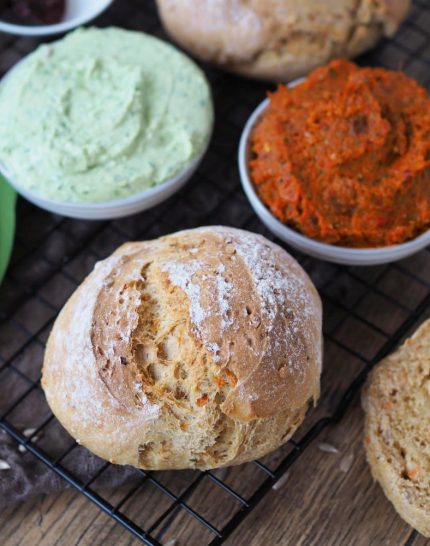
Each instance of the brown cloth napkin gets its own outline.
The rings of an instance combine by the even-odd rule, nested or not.
[[[0,443],[0,460],[7,462],[11,469],[0,470],[0,510],[11,504],[25,500],[31,496],[58,491],[67,488],[67,482],[30,453],[24,454],[18,450],[16,442],[6,434],[1,434]],[[67,467],[73,474],[77,475],[85,482],[97,473],[100,467],[100,460],[89,453],[84,451],[78,451],[74,455],[70,455]],[[136,471],[127,467],[109,466],[97,481],[97,487],[117,487],[136,477]]]

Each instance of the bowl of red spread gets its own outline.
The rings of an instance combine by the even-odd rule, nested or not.
[[[268,228],[287,243],[313,256],[337,263],[369,265],[395,261],[413,253],[430,244],[430,100],[425,89],[404,74],[379,68],[360,68],[351,62],[339,60],[313,71],[306,79],[279,86],[252,114],[242,134],[239,152],[239,165],[243,187],[255,211]]]

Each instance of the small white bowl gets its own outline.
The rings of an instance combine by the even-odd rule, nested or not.
[[[184,170],[174,177],[150,189],[140,192],[129,197],[104,202],[87,204],[56,201],[42,197],[22,186],[9,174],[5,165],[0,161],[0,172],[16,190],[20,194],[29,201],[41,208],[53,213],[72,218],[88,220],[105,220],[124,217],[146,210],[166,200],[175,193],[180,190],[191,177],[198,167],[205,154],[206,148],[202,153],[189,164]]]
[[[95,18],[108,8],[112,4],[113,0],[68,0],[66,4],[66,9],[63,20],[60,23],[48,25],[22,25],[9,23],[0,20],[0,32],[23,36],[45,36],[63,33],[88,22]]]
[[[250,117],[243,130],[240,141],[238,157],[240,175],[243,188],[255,212],[270,231],[280,239],[297,249],[307,254],[320,259],[335,263],[358,266],[376,265],[396,261],[418,252],[430,244],[430,230],[410,241],[404,243],[384,247],[370,248],[351,248],[327,244],[308,237],[292,229],[276,219],[260,199],[251,180],[250,172],[248,168],[250,155],[250,135],[254,127],[268,106],[269,100],[265,99],[256,109]],[[289,86],[297,85],[301,80],[292,82]]]

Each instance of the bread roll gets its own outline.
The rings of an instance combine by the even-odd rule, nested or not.
[[[177,42],[197,57],[223,66],[229,70],[245,75],[268,80],[285,81],[304,75],[316,67],[336,57],[352,58],[373,47],[383,35],[390,36],[395,32],[410,8],[410,0],[300,0],[201,0],[157,0],[160,16],[166,29]]]
[[[430,537],[430,339],[430,320],[427,320],[410,339],[394,353],[382,361],[370,374],[362,396],[362,401],[365,412],[365,448],[373,476],[381,485],[386,495],[402,518],[426,537]]]
[[[304,418],[307,408],[318,399],[321,368],[321,303],[313,284],[295,260],[282,249],[259,235],[223,227],[209,227],[181,232],[151,241],[124,244],[110,257],[99,263],[67,303],[57,319],[48,342],[43,371],[43,386],[51,409],[71,435],[97,455],[118,464],[128,464],[147,469],[211,468],[239,463],[260,457],[288,440]]]

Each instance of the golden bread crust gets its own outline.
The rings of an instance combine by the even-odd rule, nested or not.
[[[124,244],[110,257],[100,263],[73,295],[58,317],[48,342],[43,372],[43,385],[50,407],[68,431],[84,445],[100,456],[118,463],[154,469],[169,468],[210,468],[243,462],[261,456],[287,440],[302,421],[309,405],[318,399],[321,368],[321,306],[318,294],[304,271],[284,250],[258,235],[230,228],[210,227],[176,233],[153,241]]]

